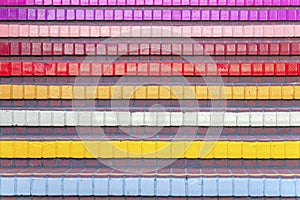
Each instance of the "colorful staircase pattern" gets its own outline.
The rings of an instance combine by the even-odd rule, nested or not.
[[[300,67],[299,59],[300,51],[300,0],[76,0],[0,0],[0,197],[4,199],[15,199],[23,197],[42,199],[85,199],[202,198],[271,198],[300,197]]]

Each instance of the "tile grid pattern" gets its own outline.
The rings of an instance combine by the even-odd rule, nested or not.
[[[297,84],[291,84],[290,80],[297,80],[300,71],[297,59],[290,57],[300,55],[299,30],[297,23],[300,19],[299,0],[246,0],[242,1],[222,0],[154,0],[127,0],[2,0],[0,4],[0,71],[1,80],[0,93],[1,104],[0,119],[1,132],[0,153],[0,196],[97,196],[117,198],[116,196],[179,197],[293,197],[300,196],[299,167],[300,150],[299,135],[300,120],[299,110],[293,108],[300,97],[300,90]],[[149,83],[133,95],[133,101],[138,103],[138,107],[129,107],[130,111],[112,110],[104,101],[130,99],[129,91],[136,88],[135,84],[115,87],[116,77],[124,75],[134,77],[153,76]],[[107,159],[114,158],[112,166],[122,166],[126,170],[140,162],[144,167],[153,165],[158,169],[166,160],[181,157],[172,164],[153,173],[132,174],[118,172],[106,166],[100,167],[94,156]],[[106,62],[81,63],[75,59],[84,56],[116,56],[125,55],[130,58],[143,56],[147,58],[154,55],[162,57],[159,61],[121,62],[106,66]],[[201,79],[194,79],[191,86],[174,84],[173,79],[166,80],[169,76],[198,77],[224,76],[225,86],[202,86]],[[235,62],[204,62],[193,64],[185,61],[177,62],[166,62],[169,55],[229,57],[235,57]],[[205,158],[200,157],[204,133],[216,126],[225,126],[220,139]],[[80,101],[96,99],[103,106],[94,113],[82,110],[76,112],[70,111],[70,102],[75,99],[81,105]],[[85,141],[85,146],[77,135],[79,131],[84,132],[87,140],[97,140],[93,134],[99,125],[111,136],[112,144],[126,151],[115,151],[109,142]],[[72,78],[77,76],[94,77],[105,76],[101,86],[75,86]],[[180,111],[180,104],[169,103],[178,97],[188,102],[194,99],[193,93],[202,105],[201,109]],[[208,101],[230,99],[232,110],[211,113]],[[162,125],[166,126],[156,136],[137,139],[127,136],[121,129],[127,126],[132,132],[140,131],[145,135],[152,131]],[[146,26],[142,24],[153,21],[184,21],[191,23],[187,26]],[[149,112],[150,106],[157,101],[164,102],[170,112]],[[199,131],[188,148],[184,138],[192,133],[192,127],[199,127]],[[142,22],[137,26],[116,26],[118,20]],[[181,125],[186,135],[178,141],[172,140]],[[96,21],[93,26],[75,24],[80,21]],[[117,38],[121,36],[121,40],[105,44],[106,37]],[[215,22],[215,25],[196,26],[199,21]],[[97,149],[97,154],[87,151],[86,144]],[[256,83],[242,82],[250,77],[253,82],[254,77],[260,78]],[[162,78],[157,82],[167,87],[152,85],[156,77]],[[247,111],[242,103],[255,102]],[[267,63],[258,59],[264,56],[272,56]],[[41,21],[58,23],[54,25],[39,25]],[[158,148],[166,144],[170,145],[161,152]],[[43,81],[36,81],[36,77],[48,77]],[[211,115],[225,116],[219,121]],[[130,41],[134,37],[142,38],[139,42]],[[242,56],[251,57],[245,62],[241,61]],[[273,79],[264,83],[266,76]],[[243,25],[236,25],[234,21],[240,21]],[[180,95],[175,98],[170,91]],[[233,25],[221,25],[226,21]],[[265,109],[267,103],[272,110]],[[288,107],[281,108],[280,102]],[[195,42],[188,42],[191,36]],[[52,100],[55,107],[47,102]],[[19,56],[23,62],[16,61]],[[263,24],[270,21],[275,24]],[[286,61],[277,62],[278,58]],[[235,110],[234,103],[239,105]]]

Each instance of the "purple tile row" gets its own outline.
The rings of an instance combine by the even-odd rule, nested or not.
[[[196,9],[192,10],[188,9],[177,10],[165,9],[161,10],[143,9],[100,9],[91,8],[87,9],[73,9],[75,8],[64,9],[30,8],[32,9],[24,8],[2,8],[0,11],[0,20],[39,20],[43,21],[46,20],[50,21],[55,20],[61,21],[64,20],[102,20],[106,21],[113,20],[132,20],[136,21],[143,20],[147,21],[150,20],[161,20],[165,21],[172,20],[199,21],[214,21],[218,20],[225,21],[294,21],[300,21],[300,9],[260,9],[262,10],[252,9],[239,10],[237,9],[226,10],[218,9],[212,10],[206,9],[202,10]]]
[[[1,0],[0,5],[20,6],[25,5],[43,5],[70,6],[68,5],[75,6],[127,6],[125,5],[134,6],[300,6],[300,0],[241,0],[182,0],[124,0],[66,0]]]
[[[209,131],[209,135],[195,135],[198,128],[196,127],[190,127],[187,134],[180,127],[175,137],[170,137],[170,134],[160,135],[162,134],[154,135],[149,135],[148,137],[144,137],[139,132],[122,134],[124,135],[116,134],[115,136],[104,133],[102,128],[98,127],[94,132],[85,133],[79,132],[78,135],[42,135],[44,134],[36,135],[31,135],[29,139],[27,135],[6,135],[0,136],[1,141],[13,141],[17,142],[21,141],[32,142],[36,142],[65,141],[115,141],[122,139],[122,140],[137,141],[173,141],[189,141],[193,142],[200,141],[207,141],[208,138],[213,139],[215,138],[216,133],[220,132],[217,127],[215,132]],[[299,135],[235,135],[222,135],[218,137],[218,141],[233,142],[251,142],[255,143],[266,142],[281,142],[285,143],[289,141],[299,141],[300,137]],[[148,129],[152,129],[152,133],[159,128],[151,127]],[[128,129],[126,126],[124,130]],[[41,156],[36,158],[42,158]],[[13,158],[18,158],[16,157],[10,157]]]
[[[164,168],[169,169],[178,169],[186,167],[190,169],[193,168],[233,168],[237,169],[242,167],[247,169],[252,168],[268,169],[277,168],[287,168],[291,169],[300,168],[300,160],[295,159],[291,160],[257,160],[251,159],[247,160],[237,159],[216,159],[212,160],[208,159],[178,159],[174,161],[173,159],[164,159],[165,163],[166,162],[172,163]],[[0,159],[0,164],[1,168],[32,168],[36,167],[43,168],[51,168],[49,167],[62,168],[105,168],[109,167],[102,162],[100,162],[96,159]],[[158,166],[159,162],[163,163],[162,160],[152,159],[130,159],[130,163],[127,159],[114,159],[113,161],[116,166],[124,168],[129,167],[140,166],[144,166],[153,167]],[[112,161],[109,159],[101,159],[107,161]]]
[[[175,137],[179,135],[189,137],[194,136],[199,138],[207,135],[208,131],[212,131],[215,130],[215,133],[220,133],[219,128],[203,127],[158,127],[92,127],[0,127],[1,137],[8,137],[13,138],[17,136],[25,138],[26,136],[33,137],[35,136],[38,137],[42,135],[53,136],[78,136],[79,133],[87,136],[93,134],[98,134],[104,132],[106,136],[114,137],[123,136],[121,137],[127,136],[127,138],[146,138],[153,135],[154,131],[156,137],[163,136]],[[300,127],[232,127],[223,127],[221,131],[221,136],[232,137],[241,137],[245,136],[254,138],[269,136],[275,137],[288,136],[299,137],[300,133]]]
[[[275,114],[280,113],[290,113],[294,112],[297,115],[300,111],[299,107],[254,107],[253,106],[248,108],[240,107],[226,107],[226,103],[225,105],[224,100],[222,104],[214,101],[211,106],[205,107],[195,106],[194,108],[190,107],[183,107],[173,106],[161,108],[155,108],[147,106],[141,107],[143,106],[137,107],[138,106],[133,107],[125,106],[121,107],[117,105],[109,106],[96,107],[93,105],[89,105],[82,107],[82,102],[76,103],[80,100],[73,100],[75,102],[73,107],[67,107],[63,105],[54,107],[45,107],[42,109],[37,110],[34,106],[21,107],[17,107],[9,108],[8,106],[4,107],[1,111],[5,110],[9,110],[13,112],[17,110],[32,111],[40,111],[38,112],[49,111],[54,112],[61,111],[65,112],[72,111],[81,112],[79,111],[94,112],[175,112],[179,113],[190,112],[221,112],[242,113],[246,113],[250,114],[252,112],[269,113],[271,112]],[[60,103],[61,100],[56,100],[56,105]],[[197,104],[196,99],[194,104]]]
[[[173,76],[130,76],[132,75],[124,76],[91,76],[79,77],[81,76],[65,77],[57,76],[47,77],[47,75],[39,77],[32,76],[22,77],[15,77],[14,75],[11,77],[0,77],[0,84],[11,84],[34,85],[77,85],[142,85],[158,85],[156,84],[165,85],[197,85],[216,84],[221,81],[223,85],[237,86],[254,85],[258,84],[267,85],[288,85],[291,83],[300,83],[300,76],[283,77],[258,77],[244,76],[232,77],[228,76],[224,77],[220,77],[219,75],[203,78],[202,76],[187,76],[183,77]],[[186,80],[186,83],[182,82]],[[1,106],[1,99],[0,104]]]
[[[129,108],[133,110],[140,110],[146,107],[154,107],[157,105],[164,107],[164,111],[171,111],[180,107],[181,109],[190,110],[195,107],[200,109],[203,108],[209,108],[213,106],[220,107],[225,107],[229,109],[242,107],[247,108],[251,110],[261,110],[265,109],[267,110],[271,109],[280,110],[288,110],[294,108],[300,107],[300,100],[290,100],[286,101],[278,100],[226,100],[226,102],[223,100],[214,100],[213,102],[210,100],[146,100],[140,100],[132,99],[128,102],[127,100],[62,100],[44,100],[40,99],[38,100],[0,100],[0,107],[3,109],[26,109],[31,110],[35,109],[48,110],[59,109],[63,108],[63,110],[73,110],[70,108],[74,107],[78,110],[82,110],[95,107],[99,109],[105,110],[105,108],[109,107],[113,104],[116,109],[118,108],[122,110]],[[295,133],[300,134],[300,127]],[[281,134],[284,132],[279,131],[275,133]],[[267,131],[265,126],[263,131]],[[1,131],[0,129],[0,133],[4,133]]]
[[[121,172],[117,169],[113,169],[109,167],[100,169],[95,167],[91,167],[86,169],[78,168],[73,169],[67,168],[59,168],[51,167],[42,169],[34,167],[32,168],[15,168],[13,171],[9,168],[0,168],[0,172],[3,177],[19,177],[17,176],[26,177],[43,177],[48,176],[57,178],[61,176],[66,177],[70,177],[77,178],[81,177],[85,178],[92,177],[105,177],[109,176],[113,178],[116,177],[128,178],[131,177],[164,177],[169,178],[175,176],[176,178],[183,177],[190,180],[190,177],[194,178],[197,177],[234,177],[232,176],[241,177],[253,177],[257,178],[262,177],[270,177],[275,178],[280,177],[285,180],[288,177],[300,177],[300,169],[289,169],[291,168],[284,169],[276,167],[272,169],[268,168],[264,169],[264,170],[252,168],[245,169],[241,168],[188,168],[188,170],[185,168],[181,168],[174,171],[169,168],[164,168],[158,169],[153,173],[142,173],[137,169],[136,173],[125,172]],[[123,184],[123,181],[119,183]],[[111,163],[114,165],[116,163]]]

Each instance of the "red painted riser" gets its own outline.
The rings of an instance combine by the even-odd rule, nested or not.
[[[198,64],[177,62],[173,63],[169,62],[163,63],[154,62],[142,63],[131,62],[125,63],[89,63],[69,62],[71,63],[63,62],[42,63],[36,62],[2,62],[0,65],[0,76],[79,76],[122,76],[126,75],[131,76],[296,76],[300,75],[300,63],[293,62],[285,63],[286,62],[274,63],[271,62],[265,63],[196,63]]]

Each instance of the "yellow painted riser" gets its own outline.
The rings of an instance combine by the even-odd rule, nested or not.
[[[0,99],[300,99],[300,86],[222,86],[164,86],[52,86],[18,85],[0,85]]]
[[[103,141],[99,142],[95,141],[45,141],[41,142],[15,141],[0,141],[0,158],[208,158],[206,159],[213,158],[233,159],[237,158],[252,159],[300,159],[300,141],[264,142],[246,142],[224,141],[211,142],[195,141],[191,142],[145,141],[113,141],[107,142]]]

